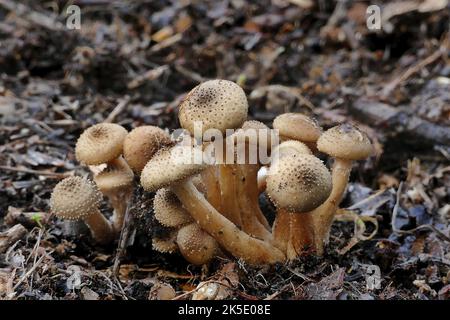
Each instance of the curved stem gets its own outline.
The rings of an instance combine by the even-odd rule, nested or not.
[[[236,189],[237,187],[235,179],[236,174],[236,165],[228,164],[220,164],[219,167],[219,181],[221,193],[221,213],[238,227],[242,227],[242,221],[240,209],[237,202],[237,194]]]
[[[332,178],[333,186],[332,191],[328,199],[320,206],[312,212],[314,221],[314,226],[316,237],[315,243],[317,254],[321,255],[323,254],[324,246],[328,242],[330,229],[338,206],[341,201],[347,186],[352,166],[352,161],[336,158],[333,166],[332,173]]]
[[[276,217],[272,228],[272,232],[274,239],[274,244],[276,247],[284,252],[286,252],[288,244],[290,231],[290,213],[282,209],[278,209]]]
[[[83,220],[89,228],[93,239],[100,244],[106,244],[110,242],[113,238],[113,231],[112,227],[110,223],[102,213],[98,209],[96,211],[84,218]]]
[[[113,228],[115,233],[118,234],[121,232],[126,212],[132,193],[132,188],[125,188],[122,190],[116,190],[113,192],[103,192],[108,198],[111,204],[114,209],[113,214],[111,218]]]
[[[302,255],[308,254],[314,246],[314,231],[313,218],[312,213],[309,212],[305,213],[290,213],[290,223],[289,240],[287,248],[287,258],[292,261]]]
[[[270,264],[283,261],[285,260],[285,256],[280,250],[265,242],[251,237],[226,218],[207,202],[203,195],[197,190],[190,180],[172,186],[173,191],[200,226],[207,232],[217,240],[220,245],[234,256],[254,265]]]
[[[220,212],[222,212],[221,205],[221,192],[219,183],[218,179],[219,175],[218,174],[218,170],[219,170],[217,165],[211,165],[206,168],[201,174],[201,175],[206,187],[206,194],[208,202]]]

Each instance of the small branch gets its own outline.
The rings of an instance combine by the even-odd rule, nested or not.
[[[36,170],[23,168],[18,168],[7,166],[0,165],[0,170],[11,171],[15,172],[32,174],[42,176],[46,176],[57,179],[63,179],[70,176],[72,175],[68,173],[57,173],[53,172]]]
[[[130,98],[127,96],[123,99],[122,99],[112,111],[103,122],[108,123],[109,123],[113,122],[118,115],[123,112],[123,111],[129,103],[130,102]]]

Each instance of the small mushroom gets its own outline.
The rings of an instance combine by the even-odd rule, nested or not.
[[[114,213],[112,219],[115,232],[119,233],[122,227],[128,201],[131,196],[133,185],[133,172],[121,156],[123,149],[124,141],[128,131],[120,125],[109,123],[101,123],[90,127],[83,132],[77,141],[75,150],[77,160],[89,166],[97,166],[101,164],[106,164],[105,168],[93,170],[94,174],[94,181],[98,184],[100,191],[108,197],[114,209]]]
[[[167,232],[165,235],[161,236],[154,236],[152,239],[152,248],[156,251],[157,251],[161,253],[173,253],[177,251],[178,251],[178,246],[176,242],[176,239],[178,231],[179,230],[175,229]]]
[[[347,185],[352,167],[352,162],[356,160],[363,160],[369,157],[373,151],[372,145],[367,135],[351,124],[343,124],[334,127],[324,132],[318,140],[317,144],[318,150],[335,158],[335,161],[332,170],[332,174],[333,188],[330,196],[325,203],[315,210],[314,218],[316,227],[316,245],[318,254],[322,254],[324,246],[328,241],[329,233],[337,207],[341,201]]]
[[[98,207],[101,200],[101,196],[97,188],[94,183],[86,179],[79,177],[68,177],[58,183],[53,190],[50,201],[51,211],[60,218],[70,220],[83,220],[89,228],[94,240],[101,244],[106,244],[112,240],[113,235],[113,231],[111,226],[107,219],[100,213]]]
[[[181,203],[174,193],[170,189],[164,188],[160,188],[156,193],[153,201],[153,205],[155,217],[161,225],[171,228],[178,228],[184,225],[192,222],[193,220],[189,213],[183,208]]]
[[[286,248],[287,259],[292,260],[305,253],[309,249],[314,247],[314,229],[312,211],[322,204],[326,200],[330,194],[332,186],[330,173],[322,161],[312,155],[296,153],[282,156],[270,167],[267,179],[267,187],[266,191],[269,196],[278,209],[291,215],[289,238]]]
[[[129,132],[124,140],[123,147],[123,155],[128,164],[136,174],[140,174],[145,165],[157,151],[163,147],[171,145],[171,140],[169,135],[163,130],[155,126],[148,125],[144,126],[138,127]]]
[[[285,113],[276,117],[273,122],[273,128],[278,130],[282,141],[291,140],[296,140],[305,143],[311,150],[316,151],[316,143],[322,133],[322,129],[318,123],[313,119],[307,116],[300,113]]]
[[[216,239],[220,246],[237,258],[241,258],[251,264],[263,264],[272,263],[285,260],[284,254],[273,246],[260,240],[251,237],[247,234],[237,228],[236,225],[222,215],[206,200],[203,194],[198,191],[191,181],[191,177],[201,172],[206,166],[203,164],[198,164],[180,159],[186,156],[186,149],[181,156],[177,151],[177,147],[172,148],[162,148],[146,165],[141,174],[141,183],[144,189],[148,191],[153,192],[161,188],[168,187],[175,193],[183,205],[200,227]],[[188,157],[192,157],[192,153]]]
[[[202,265],[208,263],[215,256],[219,249],[217,241],[214,238],[204,231],[201,228],[196,222],[184,226],[179,230],[176,239],[180,252],[186,260],[195,265]]]

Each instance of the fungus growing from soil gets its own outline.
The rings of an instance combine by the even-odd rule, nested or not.
[[[100,244],[106,244],[112,240],[113,236],[113,232],[112,227],[108,221],[101,213],[98,208],[99,204],[101,200],[101,196],[97,188],[94,183],[86,179],[79,177],[68,177],[58,183],[53,190],[50,201],[51,211],[60,218],[70,220],[80,220],[84,221],[91,231],[92,238]]]
[[[121,157],[124,141],[127,135],[126,129],[119,125],[110,123],[100,123],[89,128],[84,131],[77,141],[75,149],[77,160],[89,166],[97,166],[101,164],[106,164],[106,167],[99,170],[92,168],[94,173],[94,180],[103,194],[108,197],[115,212],[112,217],[113,227],[116,233],[120,232],[122,227],[128,201],[130,199],[133,187],[133,173],[126,161]]]
[[[284,254],[276,248],[265,242],[252,237],[242,231],[234,224],[215,209],[196,188],[191,181],[191,177],[199,173],[207,167],[203,164],[198,164],[181,160],[180,157],[186,156],[186,150],[183,150],[183,155],[178,154],[176,148],[162,148],[146,165],[143,170],[141,176],[141,183],[144,189],[148,191],[153,192],[161,188],[168,187],[174,192],[183,205],[200,227],[216,239],[222,248],[229,252],[234,256],[248,262],[248,263],[258,265],[283,261],[285,258]],[[191,157],[195,149],[191,149],[192,152],[187,157]]]
[[[331,194],[324,204],[315,210],[314,220],[316,225],[317,241],[316,245],[318,253],[322,254],[324,249],[324,245],[328,242],[329,234],[336,210],[341,201],[347,185],[352,167],[352,162],[358,160],[363,160],[369,157],[373,151],[372,145],[367,135],[354,126],[349,124],[344,124],[334,127],[324,132],[318,140],[317,144],[318,150],[331,156],[335,159],[332,170],[332,176],[333,186]]]
[[[313,222],[312,211],[318,207],[329,197],[332,187],[331,176],[328,170],[321,160],[312,155],[308,154],[297,153],[290,151],[290,154],[284,154],[275,162],[270,167],[267,179],[267,187],[266,192],[279,210],[278,214],[282,215],[281,219],[275,225],[275,229],[280,228],[281,233],[287,233],[289,236],[276,237],[277,240],[282,239],[281,243],[278,241],[280,247],[286,250],[287,258],[292,260],[314,247],[314,226]],[[287,224],[285,219],[289,220],[289,230],[286,230]]]
[[[168,146],[172,143],[169,135],[163,130],[155,126],[148,125],[146,126],[137,127],[128,133],[124,140],[123,147],[123,155],[128,164],[136,174],[140,174],[145,165],[157,151],[163,147]]]
[[[273,122],[273,128],[279,130],[280,137],[282,141],[291,140],[296,140],[305,143],[311,150],[316,151],[316,142],[319,138],[322,133],[322,129],[317,122],[313,119],[307,116],[300,113],[285,113],[276,117]]]

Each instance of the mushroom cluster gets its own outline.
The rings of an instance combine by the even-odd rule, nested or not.
[[[274,118],[272,130],[261,122],[247,120],[248,104],[245,92],[235,83],[225,80],[210,80],[193,88],[179,106],[179,118],[184,137],[190,138],[189,143],[176,143],[161,129],[151,126],[139,127],[128,133],[122,127],[112,124],[100,124],[85,130],[77,144],[77,159],[91,167],[96,185],[80,178],[72,178],[89,186],[95,196],[83,197],[92,208],[86,209],[87,204],[77,204],[78,219],[86,219],[88,212],[95,217],[88,220],[94,238],[104,242],[107,237],[99,236],[100,232],[113,234],[121,228],[124,210],[133,186],[133,173],[140,176],[140,185],[148,192],[155,192],[153,207],[156,220],[168,230],[167,234],[153,239],[153,248],[161,252],[179,252],[190,263],[200,265],[206,263],[219,254],[227,254],[253,265],[262,265],[293,260],[301,256],[312,254],[322,255],[328,240],[333,219],[346,188],[353,161],[366,159],[372,152],[372,146],[366,134],[353,125],[343,123],[324,132],[317,122],[305,115],[297,113],[286,113]],[[109,222],[99,218],[97,188],[109,198],[114,209],[110,230],[106,227]],[[63,181],[56,187],[52,198],[52,210],[63,218],[73,217],[63,206],[64,202],[53,200],[69,189],[63,185],[74,182]],[[259,206],[259,197],[264,191],[277,209],[275,221],[271,226]],[[331,170],[318,158],[319,153],[334,158],[334,163]],[[63,195],[75,201],[75,192],[82,187],[70,190],[71,195]],[[91,226],[91,220],[100,225],[96,227]]]

